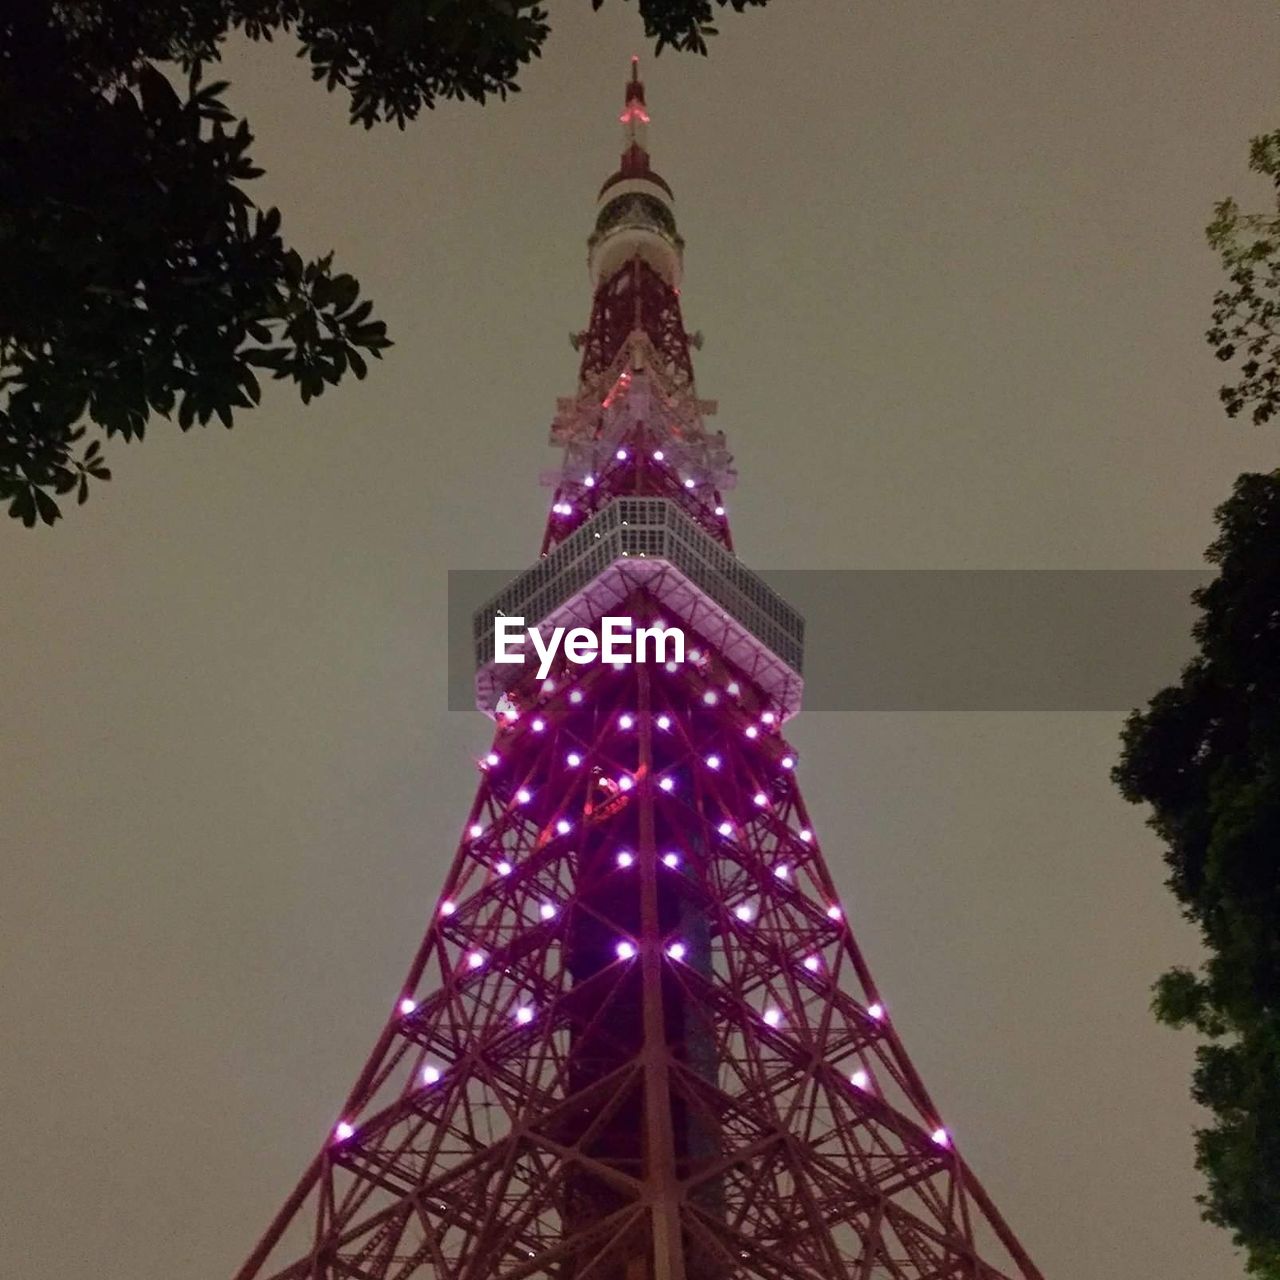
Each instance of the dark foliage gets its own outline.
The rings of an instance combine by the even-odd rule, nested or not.
[[[1198,972],[1176,967],[1156,985],[1154,1009],[1161,1022],[1195,1029],[1207,1040],[1198,1049],[1192,1096],[1213,1113],[1213,1125],[1197,1132],[1197,1163],[1208,1183],[1202,1202],[1205,1218],[1232,1231],[1254,1274],[1280,1280],[1280,471],[1240,476],[1232,497],[1218,509],[1219,536],[1208,553],[1218,577],[1195,597],[1202,612],[1195,631],[1199,652],[1177,685],[1164,690],[1126,724],[1122,759],[1113,776],[1127,799],[1152,805],[1150,824],[1165,843],[1170,886],[1188,918],[1199,926],[1209,956]]]
[[[0,7],[0,502],[28,526],[57,519],[62,494],[86,500],[90,479],[108,479],[100,437],[141,438],[153,415],[175,418],[182,429],[216,419],[225,425],[260,400],[259,374],[292,382],[306,402],[351,372],[359,379],[390,342],[353,276],[334,271],[332,254],[306,262],[283,238],[279,211],[258,209],[243,187],[261,172],[249,156],[253,133],[226,103],[227,84],[203,80],[230,32],[261,40],[290,35],[316,81],[349,94],[351,122],[405,124],[441,98],[483,101],[515,91],[519,68],[538,54],[549,27],[536,0],[7,0]],[[704,52],[713,8],[703,0],[639,0],[646,33],[663,46]],[[765,0],[717,0],[739,10]]]

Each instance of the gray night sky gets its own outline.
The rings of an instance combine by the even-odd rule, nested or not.
[[[0,1206],[16,1276],[204,1280],[237,1266],[324,1136],[396,993],[464,819],[486,722],[445,708],[445,571],[519,565],[535,556],[546,506],[547,423],[576,374],[566,335],[588,317],[585,247],[597,186],[616,164],[626,57],[641,45],[635,10],[614,0],[596,17],[585,1],[553,7],[554,36],[507,105],[446,105],[407,132],[355,130],[281,44],[231,51],[226,68],[259,136],[257,199],[281,204],[294,241],[358,274],[398,341],[385,364],[306,410],[279,389],[232,433],[159,427],[143,446],[109,448],[116,479],[54,532],[3,529],[0,956],[7,1147]],[[655,164],[675,188],[686,249],[685,320],[708,335],[697,365],[701,394],[717,398],[742,477],[732,508],[739,554],[758,568],[1192,568],[1211,535],[1211,511],[1239,471],[1276,465],[1276,435],[1225,421],[1215,403],[1220,370],[1201,338],[1218,269],[1201,236],[1214,200],[1232,191],[1260,205],[1269,193],[1243,176],[1248,137],[1275,126],[1280,12],[1271,0],[978,0],[840,4],[777,0],[762,13],[724,16],[710,59],[645,58]],[[1152,1024],[1147,987],[1164,965],[1196,954],[1166,890],[1156,841],[1110,787],[1118,714],[825,714],[794,724],[806,795],[851,918],[905,1040],[963,1150],[1047,1276],[1068,1280],[1227,1280],[1242,1273],[1225,1236],[1197,1222],[1187,1081],[1193,1042]]]

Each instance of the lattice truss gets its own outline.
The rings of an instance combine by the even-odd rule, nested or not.
[[[759,1277],[763,1280],[940,1280],[1038,1276],[959,1155],[905,1054],[848,925],[797,786],[794,753],[757,690],[709,651],[691,663],[561,668],[543,684],[528,676],[497,730],[447,883],[380,1041],[341,1112],[337,1128],[240,1277],[477,1280]],[[634,599],[629,614],[653,621],[654,602]]]

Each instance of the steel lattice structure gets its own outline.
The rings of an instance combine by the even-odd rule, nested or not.
[[[803,623],[733,556],[721,493],[734,478],[723,438],[703,425],[715,405],[697,399],[679,303],[681,252],[667,185],[649,168],[644,91],[634,68],[626,93],[624,163],[605,186],[590,258],[596,292],[576,397],[561,401],[551,438],[565,450],[541,560],[477,617],[478,702],[497,719],[494,742],[445,887],[380,1039],[342,1108],[337,1125],[237,1280],[526,1280],[729,1280],[1039,1280],[1039,1274],[955,1148],[898,1038],[849,927],[805,810],[783,724],[800,706]],[[548,679],[490,662],[494,608],[543,621],[591,626],[608,614],[685,629],[689,659],[559,666]]]

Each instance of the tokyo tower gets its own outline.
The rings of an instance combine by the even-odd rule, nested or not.
[[[650,167],[644,88],[634,61],[625,94],[622,164],[602,186],[588,256],[594,295],[589,326],[572,340],[581,357],[577,395],[559,401],[550,437],[564,454],[539,560],[476,616],[477,699],[497,728],[445,885],[382,1033],[314,1160],[238,1274],[237,1280],[731,1280],[1040,1280],[1040,1274],[962,1158],[904,1049],[847,922],[803,801],[784,727],[801,705],[803,624],[797,613],[734,557],[723,495],[735,479],[723,435],[706,427],[715,404],[698,398],[680,306],[682,252],[669,185]],[[635,628],[683,630],[685,661],[653,644],[643,661],[556,662],[550,672],[495,662],[495,618],[506,615],[531,626],[600,629],[606,616]]]

